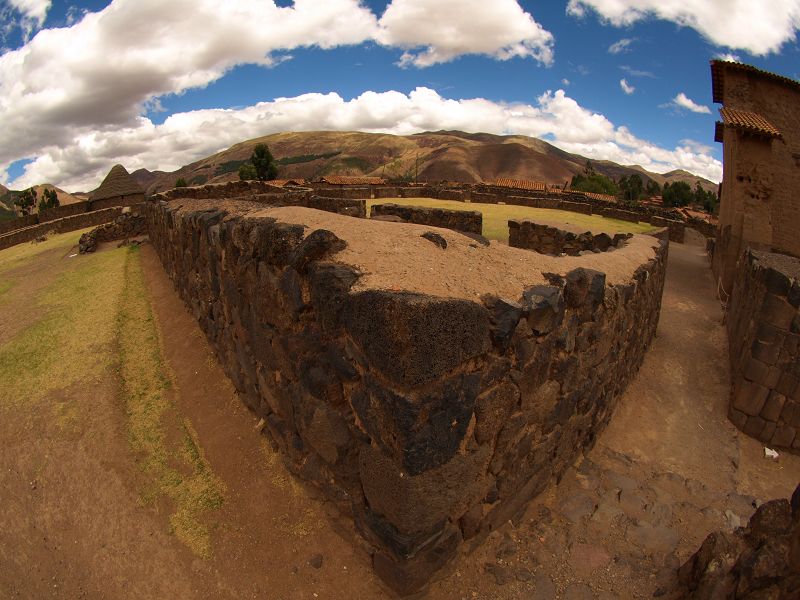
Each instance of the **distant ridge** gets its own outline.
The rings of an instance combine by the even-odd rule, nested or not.
[[[266,143],[278,162],[280,179],[298,178],[312,180],[327,176],[375,177],[423,182],[445,181],[471,183],[508,179],[536,181],[561,188],[585,168],[588,158],[568,153],[540,139],[524,136],[440,131],[401,136],[352,132],[319,131],[279,133],[239,143],[225,150],[168,173],[139,169],[131,175],[149,194],[173,188],[177,179],[182,178],[190,185],[238,180],[238,167],[248,160],[256,143]],[[595,170],[614,179],[639,173],[645,185],[652,180],[663,186],[666,182],[685,181],[693,187],[697,183],[707,190],[717,191],[717,184],[684,171],[675,171],[663,175],[649,172],[639,166],[624,166],[612,162],[591,159]]]

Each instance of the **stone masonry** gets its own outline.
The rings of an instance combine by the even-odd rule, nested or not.
[[[733,386],[729,418],[739,429],[773,447],[800,450],[800,260],[778,254],[749,250],[740,261],[727,318]]]
[[[568,231],[545,224],[538,224],[528,220],[515,220],[508,221],[509,231],[509,246],[527,249],[541,253],[559,256],[563,254],[576,256],[582,253],[605,252],[612,248],[617,248],[633,235],[620,233],[612,235],[604,233],[594,234],[590,232],[579,233]]]
[[[404,595],[424,590],[430,578],[453,558],[464,539],[476,543],[516,514],[593,443],[612,415],[616,402],[640,366],[658,323],[668,243],[648,236],[635,236],[628,245],[591,264],[608,264],[608,274],[582,267],[583,257],[552,258],[495,244],[486,247],[458,234],[438,230],[447,246],[425,240],[426,227],[359,220],[356,230],[350,217],[301,209],[267,209],[251,202],[179,200],[146,206],[150,238],[179,293],[193,313],[244,402],[267,423],[265,432],[296,474],[317,486],[351,518],[371,549],[375,571],[395,592]],[[442,264],[435,280],[422,279],[416,286],[449,284],[446,293],[415,291],[430,288],[405,286],[404,274],[420,266],[406,256],[420,250]],[[381,274],[386,285],[370,284],[376,274],[358,268],[358,251],[392,259]],[[473,265],[469,282],[455,282]],[[466,285],[482,286],[483,292],[466,292]]]
[[[371,217],[395,216],[405,222],[445,228],[469,233],[482,234],[482,213],[478,211],[468,211],[421,207],[405,206],[390,203],[388,204],[377,204],[371,207]]]

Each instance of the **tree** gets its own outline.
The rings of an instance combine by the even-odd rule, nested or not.
[[[180,177],[175,182],[174,188],[180,188],[187,187],[187,183],[185,179],[186,178]]]
[[[244,181],[249,180],[253,180],[257,179],[257,172],[255,166],[248,161],[240,166],[238,171],[240,180]]]
[[[20,192],[14,200],[14,204],[18,207],[23,216],[27,216],[32,208],[32,207],[36,205],[37,199],[37,192],[32,188]]]
[[[39,212],[60,206],[57,194],[55,190],[44,189],[42,194],[42,198],[38,204],[38,208]]]
[[[647,183],[645,188],[645,192],[648,197],[651,198],[662,195],[662,190],[660,185],[654,180],[650,179]]]
[[[682,181],[678,181],[672,184],[665,184],[662,196],[664,205],[670,207],[681,207],[689,205],[696,198],[688,183]]]
[[[703,207],[704,210],[709,213],[713,213],[718,202],[718,196],[712,191],[707,191],[702,188],[699,182],[697,182],[694,192],[695,197],[694,202]]]
[[[643,184],[640,175],[636,174],[633,174],[628,177],[624,176],[618,181],[618,186],[622,195],[622,200],[627,204],[633,204],[637,203],[643,192]]]
[[[250,159],[251,164],[254,166],[256,173],[256,178],[260,181],[274,180],[277,176],[277,167],[270,151],[266,144],[257,144],[254,149]]]
[[[571,190],[611,195],[616,195],[619,190],[617,185],[609,178],[595,172],[587,169],[584,173],[576,175],[572,178],[570,186]]]

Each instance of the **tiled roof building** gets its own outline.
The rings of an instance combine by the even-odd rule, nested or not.
[[[718,230],[713,262],[714,272],[725,290],[730,294],[738,259],[747,247],[800,256],[800,82],[744,64],[724,61],[711,61],[713,100],[724,105],[720,110],[721,120],[716,124],[715,139],[723,143],[724,165]]]

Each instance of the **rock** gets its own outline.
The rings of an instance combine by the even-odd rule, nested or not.
[[[312,556],[308,561],[309,566],[313,567],[315,569],[320,569],[323,564],[323,555],[318,553]]]
[[[601,546],[584,543],[573,544],[570,550],[570,565],[575,573],[580,577],[584,579],[590,576],[592,572],[598,569],[605,569],[610,563],[612,558],[610,554]]]
[[[290,255],[288,261],[291,266],[300,273],[304,273],[307,266],[310,262],[321,259],[329,255],[342,250],[346,247],[346,243],[330,231],[322,229],[318,229],[309,234],[293,251]]]
[[[679,541],[679,537],[676,532],[664,526],[653,526],[646,522],[641,522],[636,525],[630,527],[626,533],[626,537],[633,543],[650,554],[662,556],[672,553],[676,548]]]
[[[447,243],[446,239],[439,234],[430,231],[422,234],[421,237],[433,243],[437,246],[442,249],[447,249]]]
[[[595,500],[586,494],[582,493],[576,493],[569,497],[560,508],[560,511],[563,516],[573,523],[579,522],[582,518],[591,516],[597,507]]]
[[[508,533],[505,532],[496,552],[496,559],[504,559],[515,555],[518,551],[518,545]]]
[[[518,581],[524,582],[528,582],[533,580],[534,576],[532,572],[527,568],[521,567],[516,570],[516,577]]]

